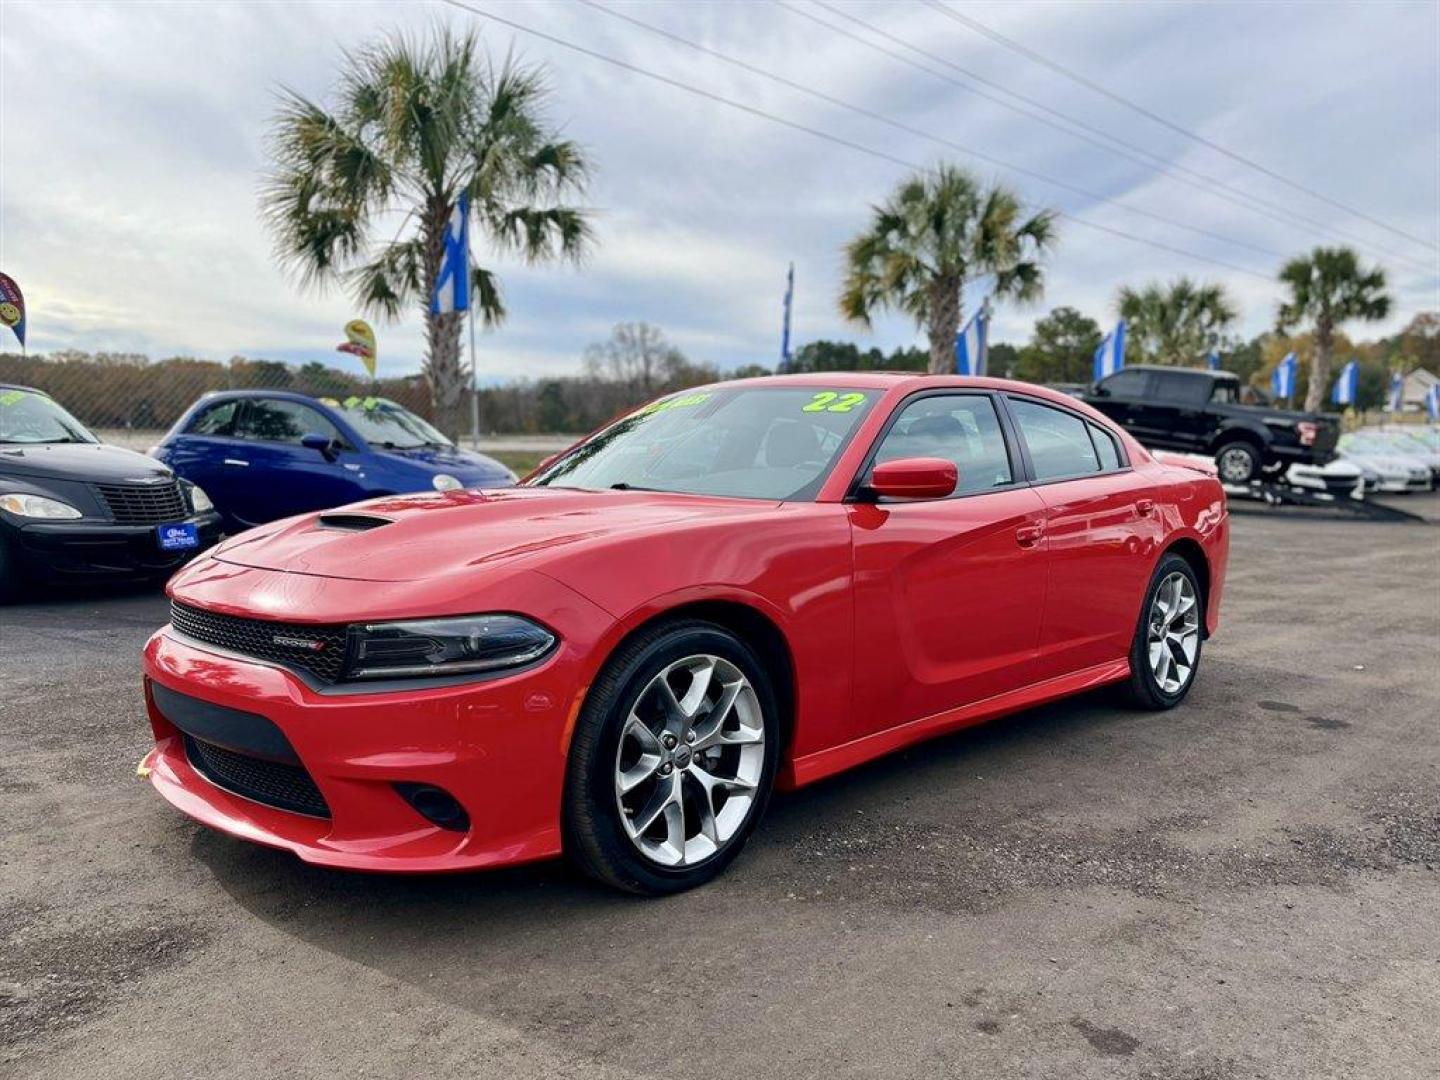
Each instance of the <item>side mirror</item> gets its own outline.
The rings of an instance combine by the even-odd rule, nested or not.
[[[947,497],[955,491],[958,483],[958,469],[954,463],[945,459],[917,457],[893,460],[874,466],[865,486],[870,493],[879,497],[910,499],[938,499]]]
[[[337,455],[334,442],[330,437],[320,433],[311,432],[303,434],[300,441],[302,446],[320,452],[329,461],[333,461]]]

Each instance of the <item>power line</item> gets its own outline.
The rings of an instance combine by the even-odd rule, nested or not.
[[[991,164],[1100,203],[1111,204],[1132,213],[1211,239],[1235,245],[1278,259],[1284,259],[1287,254],[1245,240],[1190,225],[1162,214],[1120,203],[1114,199],[1003,159],[913,126],[886,115],[815,89],[606,6],[596,0],[576,0],[581,4],[614,18],[683,45],[798,92],[907,133],[934,142]]]
[[[923,0],[926,4],[978,33],[1151,120],[1238,163],[1243,164],[1291,188],[1386,230],[1393,234],[1439,252],[1440,245],[1406,232],[1364,212],[1314,190],[1178,124],[1142,105],[1004,35],[975,19],[938,0]]]
[[[782,126],[915,171],[927,171],[925,166],[898,156],[766,111],[642,67],[458,0],[442,0],[451,6],[490,21],[639,75]],[[1154,239],[1130,233],[1062,211],[1051,211],[1074,224],[1188,258],[1209,263],[1271,283],[1270,276],[1225,260],[1176,247]],[[1045,209],[1032,204],[1026,204],[1032,210]]]
[[[998,105],[1183,184],[1262,216],[1294,226],[1298,225],[1362,245],[1426,273],[1434,273],[1435,267],[1355,234],[1240,189],[1206,173],[1163,158],[1110,133],[1017,92],[916,45],[823,0],[812,0],[816,5],[832,15],[859,26],[877,36],[1061,120],[1063,125],[1011,102],[1006,101],[824,19],[788,0],[771,0],[780,7],[871,49]],[[1065,123],[1081,130],[1071,130]]]

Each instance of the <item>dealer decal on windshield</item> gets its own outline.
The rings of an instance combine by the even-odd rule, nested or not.
[[[652,403],[639,410],[636,415],[644,415],[655,412],[673,409],[698,406],[711,398],[710,393],[702,392],[666,399]]]
[[[824,391],[814,394],[810,402],[804,405],[801,411],[813,413],[818,412],[847,413],[865,402],[867,397],[862,393],[842,393],[838,391]]]
[[[0,395],[0,407],[5,407],[12,406],[25,398],[26,395],[23,391],[13,390]]]

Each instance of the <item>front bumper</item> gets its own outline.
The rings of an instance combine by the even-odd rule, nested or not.
[[[152,637],[144,650],[146,702],[157,745],[140,764],[155,789],[175,807],[204,824],[242,838],[292,852],[307,862],[351,870],[418,872],[452,871],[496,866],[555,856],[561,848],[560,813],[569,736],[583,681],[579,657],[565,646],[536,667],[489,681],[393,692],[329,694],[312,690],[287,670],[217,652],[175,637],[167,626]],[[174,693],[220,714],[245,713],[279,731],[322,796],[329,817],[295,812],[238,794],[209,779],[192,763],[181,724],[194,729],[193,716],[167,717],[163,702],[176,712]],[[462,832],[432,824],[404,798],[396,784],[440,787],[464,807],[469,823]],[[255,740],[254,731],[229,739],[212,728],[189,735],[236,744]]]
[[[81,579],[99,577],[146,577],[170,573],[222,538],[220,514],[209,512],[186,519],[196,525],[199,538],[199,547],[181,551],[165,551],[160,548],[155,526],[124,526],[94,522],[32,521],[6,527],[5,532],[11,539],[12,549],[32,573],[51,579]]]

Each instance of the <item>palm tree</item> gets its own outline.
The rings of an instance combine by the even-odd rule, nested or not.
[[[1151,283],[1138,291],[1127,286],[1120,288],[1117,299],[1118,314],[1126,320],[1129,338],[1143,356],[1163,364],[1184,365],[1198,363],[1205,354],[1219,344],[1222,334],[1238,317],[1237,309],[1221,285],[1196,283],[1187,277],[1181,277],[1167,284]]]
[[[493,251],[515,252],[531,263],[581,257],[592,235],[585,212],[561,200],[584,189],[588,165],[576,143],[558,138],[543,120],[545,85],[540,72],[507,59],[499,67],[482,58],[478,35],[440,28],[426,42],[396,33],[346,57],[333,109],[286,90],[273,121],[270,144],[272,163],[262,190],[262,213],[275,237],[278,254],[307,288],[343,283],[363,310],[394,320],[408,305],[419,304],[427,324],[425,365],[437,426],[453,437],[458,431],[467,371],[459,356],[463,313],[431,314],[430,300],[443,258],[445,232],[453,207],[462,193],[469,193],[472,221]],[[499,324],[506,315],[499,280],[492,271],[472,265],[471,298],[487,327]]]
[[[1307,412],[1318,411],[1328,388],[1335,332],[1343,323],[1356,319],[1371,321],[1383,319],[1389,313],[1391,301],[1385,290],[1385,274],[1380,268],[1363,271],[1357,254],[1349,248],[1315,248],[1310,254],[1292,259],[1280,271],[1279,280],[1289,288],[1289,298],[1280,305],[1276,326],[1282,334],[1306,319],[1314,323],[1315,344],[1304,407]]]
[[[940,164],[936,169],[904,180],[885,203],[874,207],[870,227],[846,246],[847,269],[839,304],[843,317],[869,328],[873,315],[885,309],[903,311],[928,331],[930,373],[954,371],[955,339],[961,324],[962,286],[988,274],[995,277],[994,296],[1028,302],[1039,298],[1043,290],[1043,272],[1039,260],[1053,244],[1055,213],[1045,210],[1022,219],[1023,207],[1018,195],[998,185],[988,187],[957,165]]]

